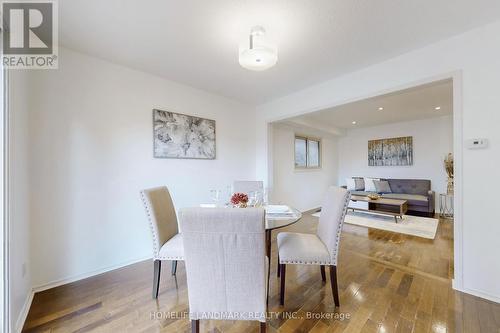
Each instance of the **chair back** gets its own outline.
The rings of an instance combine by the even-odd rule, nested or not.
[[[248,195],[251,192],[259,191],[262,192],[264,188],[263,183],[263,181],[234,181],[233,186],[233,192],[236,193],[244,193]]]
[[[260,208],[233,209],[227,208],[186,208],[179,211],[179,220],[183,235],[184,249],[188,291],[190,319],[209,319],[254,320],[265,322],[266,308],[266,284],[265,229],[264,210]]]
[[[327,247],[331,257],[332,264],[336,266],[340,239],[340,237],[345,216],[350,199],[350,192],[343,188],[332,186],[327,191],[321,207],[321,213],[317,233],[318,236]]]
[[[141,196],[146,212],[152,234],[153,242],[153,248],[154,256],[158,258],[160,249],[167,241],[178,233],[178,226],[176,212],[169,192],[167,186],[152,188],[141,191]]]

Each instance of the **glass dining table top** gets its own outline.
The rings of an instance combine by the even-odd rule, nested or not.
[[[294,208],[289,206],[279,205],[270,205],[268,206],[261,206],[266,210],[265,223],[265,227],[267,231],[285,227],[293,224],[299,221],[302,217],[302,213],[298,210]],[[221,207],[214,204],[201,204],[200,207]],[[233,207],[225,206],[224,207],[229,209]],[[244,208],[238,208],[241,209],[246,209]],[[286,207],[286,209],[283,208]]]
[[[296,209],[288,206],[289,210],[286,214],[277,214],[269,213],[266,209],[266,215],[265,220],[266,230],[272,230],[288,226],[297,222],[301,219],[302,213]],[[262,208],[266,208],[265,206]]]

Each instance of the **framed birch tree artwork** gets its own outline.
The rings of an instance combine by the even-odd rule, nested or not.
[[[413,165],[413,140],[411,136],[403,137],[373,140],[368,141],[368,166],[408,166]]]
[[[215,159],[216,155],[216,141],[215,120],[208,119],[177,113],[153,109],[154,158],[201,159]]]

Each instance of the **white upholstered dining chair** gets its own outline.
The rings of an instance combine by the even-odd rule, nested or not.
[[[154,265],[153,288],[153,298],[157,298],[159,291],[161,266],[161,262],[165,260],[172,262],[172,275],[176,275],[177,261],[184,260],[184,253],[182,241],[182,236],[179,232],[176,213],[170,194],[167,187],[160,187],[152,188],[141,191],[141,196],[146,212],[152,234],[153,242],[153,257]]]
[[[268,267],[265,252],[265,211],[260,208],[232,209],[225,208],[187,208],[179,210],[179,220],[182,231],[184,245],[190,317],[192,324],[192,332],[199,332],[199,319],[214,319],[247,320],[260,321],[260,332],[265,332]]]
[[[236,193],[244,193],[248,195],[250,192],[254,192],[258,191],[263,192],[264,188],[263,181],[234,181],[233,186],[233,192]]]
[[[336,270],[341,231],[350,198],[350,192],[342,188],[333,186],[328,189],[323,201],[321,208],[321,213],[316,234],[310,234],[286,232],[282,232],[277,235],[279,268],[277,276],[281,275],[280,304],[284,305],[286,265],[292,264],[319,265],[323,281],[326,281],[325,266],[329,266],[330,270],[330,279],[334,302],[336,306],[340,306]]]

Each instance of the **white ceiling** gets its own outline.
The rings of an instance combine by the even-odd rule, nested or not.
[[[500,19],[500,1],[496,0],[303,0],[147,0],[61,0],[59,4],[60,43],[66,47],[173,80],[182,83],[254,105],[279,97],[333,77],[380,61],[490,22]],[[241,68],[238,63],[238,44],[247,39],[249,30],[253,25],[262,25],[278,46],[279,60],[276,66],[265,72],[253,72]]]
[[[328,128],[331,132],[338,129],[343,130],[374,126],[390,123],[394,123],[422,119],[445,116],[453,113],[453,88],[451,79],[437,82],[363,100],[319,111],[295,118],[288,119],[287,121],[314,128]],[[378,110],[381,106],[384,110]],[[435,107],[441,107],[437,111]],[[351,124],[354,120],[357,124]]]

